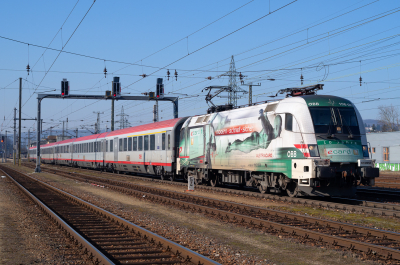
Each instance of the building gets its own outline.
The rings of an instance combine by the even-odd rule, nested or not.
[[[367,139],[369,146],[369,151],[371,158],[376,160],[377,166],[382,170],[399,171],[400,159],[400,130],[395,132],[387,132],[371,133],[367,133]]]

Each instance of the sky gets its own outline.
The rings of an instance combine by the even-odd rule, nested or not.
[[[22,118],[35,118],[37,110],[37,93],[49,93],[60,94],[62,78],[68,78],[70,85],[70,94],[104,95],[106,90],[111,90],[111,82],[114,76],[120,76],[123,95],[138,95],[155,90],[157,78],[163,78],[166,96],[179,97],[179,116],[201,115],[207,112],[208,107],[203,89],[209,86],[228,85],[229,77],[225,75],[229,70],[232,56],[235,62],[236,70],[242,73],[244,83],[261,84],[253,87],[253,102],[267,101],[280,89],[323,83],[325,88],[319,94],[340,96],[351,100],[356,106],[364,119],[377,119],[380,105],[400,106],[399,99],[400,35],[400,0],[341,0],[331,1],[309,0],[260,0],[146,1],[125,0],[111,1],[100,0],[30,1],[1,1],[0,8],[0,103],[1,135],[13,128],[13,109],[18,108],[19,78],[22,78]],[[111,101],[61,99],[46,99],[42,101],[43,135],[48,135],[50,130],[61,130],[63,121],[68,120],[68,129],[93,130],[97,117],[96,112],[101,112],[101,130],[110,129],[111,113]],[[149,123],[153,120],[153,101],[115,101],[115,115],[120,115],[123,106],[126,117],[132,126]],[[171,102],[159,102],[159,120],[173,119],[173,110]],[[22,121],[22,132],[36,131],[35,121]],[[226,94],[213,100],[214,105],[227,104]],[[248,104],[248,94],[240,93],[239,105]],[[172,74],[168,81],[167,69]],[[29,63],[30,68],[29,75],[26,68]],[[114,120],[119,121],[121,116],[116,116]],[[175,69],[178,75],[176,80],[174,76]],[[249,86],[241,86],[245,91]]]

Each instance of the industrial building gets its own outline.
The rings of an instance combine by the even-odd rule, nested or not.
[[[400,159],[400,130],[395,132],[367,133],[367,139],[369,146],[369,151],[371,158],[376,160],[377,166],[382,170],[399,171]]]

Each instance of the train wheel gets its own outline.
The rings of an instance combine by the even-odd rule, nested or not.
[[[288,183],[286,189],[287,193],[289,197],[297,197],[299,194],[297,187],[297,183],[295,182],[290,182],[292,183]]]
[[[258,188],[261,194],[265,194],[267,192],[267,188],[262,185],[259,185]]]
[[[175,176],[172,172],[169,176],[169,180],[172,182],[173,181],[175,181]]]
[[[209,181],[211,186],[214,187],[220,186],[219,185],[219,183],[217,177],[216,177],[212,179],[209,180],[211,181]]]

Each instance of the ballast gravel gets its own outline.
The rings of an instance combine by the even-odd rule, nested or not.
[[[93,264],[86,261],[87,257],[77,248],[73,244],[51,221],[38,207],[38,206],[25,195],[21,191],[8,177],[0,177],[0,264]]]

